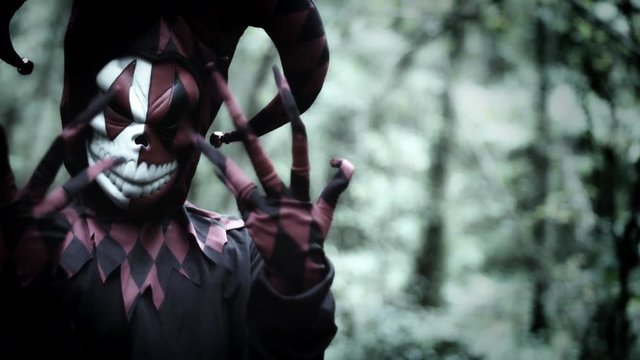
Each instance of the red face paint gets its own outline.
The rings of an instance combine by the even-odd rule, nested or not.
[[[92,120],[93,136],[86,146],[90,165],[107,157],[124,157],[124,163],[98,176],[97,182],[101,188],[117,206],[129,210],[142,210],[168,199],[175,190],[181,194],[186,194],[187,189],[173,189],[177,184],[187,188],[193,173],[193,166],[197,157],[187,144],[181,141],[196,122],[193,112],[199,100],[198,86],[192,75],[178,64],[168,62],[153,64],[141,58],[125,58],[114,60],[107,64],[98,75],[97,79],[100,89],[114,91],[115,95],[108,107]]]

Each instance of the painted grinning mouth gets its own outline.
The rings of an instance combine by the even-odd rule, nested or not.
[[[131,198],[147,197],[154,194],[165,186],[172,178],[176,171],[178,164],[176,160],[162,164],[150,164],[143,162],[138,164],[135,160],[131,159],[122,164],[104,172],[105,177],[126,197]],[[89,147],[89,154],[91,159],[94,163],[102,159],[114,156],[98,143],[94,142]]]
[[[127,197],[143,197],[152,195],[164,186],[170,180],[172,175],[177,167],[176,161],[159,165],[143,163],[136,165],[134,161],[129,161],[124,164],[109,171],[105,174],[116,187],[120,191]]]

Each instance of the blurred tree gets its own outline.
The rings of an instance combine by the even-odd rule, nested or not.
[[[427,192],[430,196],[429,203],[423,219],[424,234],[418,251],[415,258],[415,272],[409,286],[410,291],[420,305],[427,307],[437,307],[443,305],[442,287],[446,279],[446,264],[447,252],[444,212],[446,201],[445,197],[449,167],[452,149],[455,145],[455,131],[457,124],[457,119],[452,99],[453,74],[455,73],[465,40],[465,20],[462,16],[465,12],[464,1],[456,0],[445,20],[440,31],[445,34],[449,45],[448,56],[443,65],[444,86],[439,99],[442,113],[442,118],[439,132],[432,146],[430,153],[430,167],[426,176]]]
[[[548,194],[548,188],[550,159],[548,154],[551,141],[551,129],[547,112],[549,87],[547,49],[548,44],[547,27],[541,16],[540,9],[541,1],[538,1],[537,15],[534,21],[534,44],[532,48],[535,61],[535,68],[537,73],[538,85],[535,93],[534,108],[536,123],[533,143],[528,152],[528,156],[535,171],[536,180],[531,183],[534,187],[532,191],[531,202],[525,205],[525,210],[539,215],[535,217],[532,229],[532,234],[536,247],[541,251],[534,254],[536,266],[533,273],[534,283],[532,303],[532,310],[531,331],[537,334],[542,334],[548,330],[548,323],[546,317],[544,302],[549,280],[546,257],[538,255],[546,253],[548,223],[543,210]]]

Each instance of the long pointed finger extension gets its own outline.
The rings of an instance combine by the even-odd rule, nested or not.
[[[308,141],[305,127],[302,121],[294,98],[288,83],[276,65],[273,68],[274,75],[279,91],[280,96],[291,125],[292,133],[292,157],[291,180],[291,191],[294,197],[300,200],[305,201],[309,201],[310,165],[308,153]]]
[[[248,136],[247,132],[251,131],[247,123],[246,117],[238,103],[233,94],[230,90],[226,82],[219,73],[214,71],[212,75],[217,88],[222,95],[228,111],[231,117],[235,127],[240,131],[244,133],[243,136],[244,137]]]
[[[248,125],[245,116],[223,78],[219,73],[214,72],[213,77],[220,92],[223,96],[230,115],[237,129],[240,133],[242,137],[244,146],[250,158],[259,179],[265,191],[270,194],[275,196],[281,193],[283,184],[272,163],[264,151],[257,138]]]
[[[34,216],[38,217],[43,215],[63,209],[65,207],[89,185],[92,183],[99,174],[124,162],[123,158],[106,159],[101,161],[86,169],[67,181],[61,186],[55,189],[40,203],[34,209]]]
[[[215,166],[215,170],[218,177],[233,194],[238,201],[243,202],[248,200],[251,193],[256,187],[253,183],[235,163],[211,145],[199,134],[194,134],[194,142],[201,151]]]
[[[93,118],[101,111],[102,111],[113,98],[115,93],[113,89],[103,94],[96,96],[83,111],[76,116],[63,130],[63,135],[66,139],[71,140],[86,127]]]
[[[60,135],[58,135],[45,154],[42,160],[40,161],[25,188],[25,191],[29,192],[33,200],[37,202],[43,198],[47,190],[54,180],[58,171],[62,164],[69,148],[71,147],[71,143],[87,128],[90,121],[95,115],[105,107],[112,97],[113,93],[106,93],[95,98],[84,111],[77,116],[69,125],[65,127]]]

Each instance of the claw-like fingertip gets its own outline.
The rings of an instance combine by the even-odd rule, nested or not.
[[[274,74],[278,88],[281,100],[287,114],[287,115],[293,126],[299,130],[304,127],[304,126],[300,118],[300,113],[298,109],[296,101],[292,93],[289,85],[286,79],[277,67],[274,66]]]
[[[330,165],[335,168],[340,168],[340,170],[344,173],[347,178],[350,178],[353,174],[355,170],[355,166],[349,161],[345,159],[337,158],[335,158],[330,160]]]

